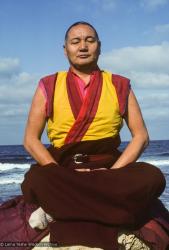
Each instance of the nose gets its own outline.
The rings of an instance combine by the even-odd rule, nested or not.
[[[87,50],[88,48],[87,44],[85,40],[81,40],[80,45],[80,50]]]

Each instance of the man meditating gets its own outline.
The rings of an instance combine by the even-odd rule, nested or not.
[[[101,49],[101,43],[96,30],[91,24],[84,22],[78,22],[70,26],[67,31],[65,37],[64,52],[70,64],[70,70],[43,77],[40,81],[32,102],[25,133],[24,144],[25,148],[32,156],[36,160],[37,164],[32,165],[30,170],[26,174],[22,186],[24,197],[27,202],[37,204],[40,208],[34,212],[34,220],[39,212],[50,220],[50,241],[56,243],[60,246],[82,245],[90,247],[99,247],[107,250],[118,249],[117,237],[119,230],[124,229],[137,230],[150,220],[152,207],[165,188],[165,178],[159,169],[147,163],[135,162],[148,144],[148,133],[136,98],[131,88],[129,79],[100,69],[98,65],[98,60]],[[131,133],[132,139],[122,153],[118,150],[120,143],[119,134],[123,123],[124,119]],[[41,141],[41,135],[47,124],[47,132],[51,145],[47,150]]]

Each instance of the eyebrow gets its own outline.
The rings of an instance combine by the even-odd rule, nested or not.
[[[95,36],[89,35],[91,36],[86,36],[85,39],[92,38],[96,39],[97,40],[96,36]],[[70,40],[70,41],[78,39],[79,40],[81,40],[81,37],[74,37],[68,40]]]

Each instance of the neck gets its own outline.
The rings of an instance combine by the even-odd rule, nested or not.
[[[81,77],[83,77],[91,75],[91,74],[93,71],[98,69],[98,67],[99,66],[95,65],[91,67],[90,67],[86,66],[88,67],[82,66],[84,67],[78,66],[80,67],[72,65],[70,67],[73,72]]]
[[[84,82],[86,85],[90,82],[91,77],[91,73],[95,70],[98,69],[98,66],[92,69],[88,70],[81,70],[80,68],[80,70],[76,68],[71,66],[70,68],[72,72],[79,76]]]

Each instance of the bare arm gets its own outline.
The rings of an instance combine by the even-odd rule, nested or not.
[[[55,163],[55,161],[48,151],[42,143],[41,140],[41,136],[45,127],[46,123],[45,108],[45,97],[44,97],[40,88],[37,88],[37,89],[33,98],[32,104],[30,110],[24,136],[24,146],[25,148],[36,161],[41,165],[45,165],[51,163]]]
[[[138,104],[134,94],[131,89],[129,96],[128,103],[128,108],[124,117],[124,118],[131,133],[132,137],[132,139],[120,157],[114,164],[112,167],[113,169],[115,168],[119,168],[124,167],[124,166],[137,160],[138,159],[140,155],[148,144],[149,139],[147,130]]]

